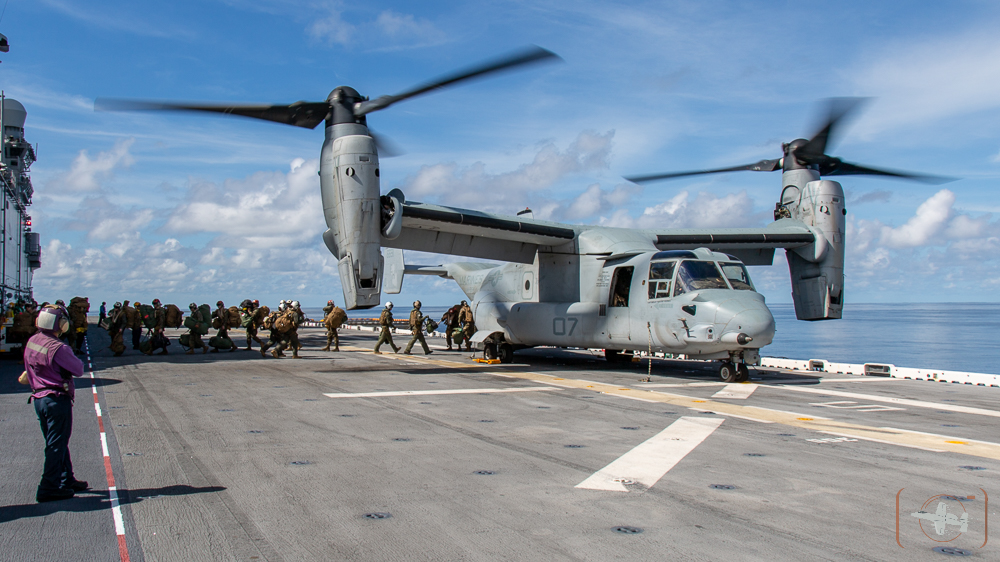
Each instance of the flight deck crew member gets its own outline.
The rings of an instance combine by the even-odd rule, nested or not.
[[[452,344],[453,332],[459,327],[458,314],[461,305],[455,305],[447,310],[446,312],[442,317],[441,322],[445,327],[447,348],[448,352],[452,350]]]
[[[76,357],[71,348],[59,340],[58,336],[70,329],[70,323],[65,308],[50,307],[41,311],[36,324],[39,331],[30,338],[24,349],[25,372],[32,392],[29,402],[33,400],[45,442],[45,459],[42,477],[36,492],[36,502],[45,502],[72,498],[76,491],[88,490],[87,482],[75,480],[68,444],[72,431],[72,411],[75,389],[73,377],[83,376],[84,368],[82,361]]]
[[[387,342],[393,349],[394,353],[398,353],[400,348],[395,345],[392,340],[391,329],[393,325],[393,317],[391,311],[393,305],[391,302],[387,302],[379,320],[381,328],[381,332],[373,353],[378,354],[382,354],[379,350],[382,344]]]
[[[421,301],[414,301],[409,319],[409,323],[412,333],[411,339],[403,353],[409,355],[415,342],[419,341],[426,355],[433,353],[428,347],[425,341],[423,334],[424,315],[420,311],[421,305]]]
[[[106,301],[102,301],[101,305],[99,309],[99,321],[98,326],[102,326],[107,319]]]

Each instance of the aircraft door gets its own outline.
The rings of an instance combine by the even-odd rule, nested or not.
[[[629,310],[630,293],[634,270],[634,266],[622,266],[615,269],[609,290],[609,298],[607,311],[607,328],[609,337],[613,340],[628,340],[630,335],[629,325],[630,321]]]

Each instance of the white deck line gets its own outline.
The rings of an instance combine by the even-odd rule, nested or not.
[[[908,399],[882,396],[816,388],[785,385],[769,386],[771,388],[831,396],[854,398],[878,402],[956,412],[994,417],[1000,417],[1000,411],[949,404]]]
[[[721,390],[715,393],[711,398],[736,399],[746,400],[760,385],[736,383],[734,384],[728,384]]]
[[[574,487],[585,489],[628,492],[624,481],[632,481],[650,487],[716,430],[723,423],[724,418],[685,417],[680,418],[656,435],[637,446]]]
[[[488,393],[503,393],[560,390],[554,387],[542,387],[540,388],[532,387],[530,388],[512,388],[502,389],[496,388],[474,389],[427,390],[391,391],[387,391],[360,393],[324,393],[324,396],[332,398],[353,398],[407,396],[438,395],[471,394]]]

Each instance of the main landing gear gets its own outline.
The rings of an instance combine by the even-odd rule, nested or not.
[[[487,359],[499,359],[502,364],[512,363],[514,350],[512,345],[508,343],[487,343],[484,347],[484,354]]]
[[[719,370],[721,380],[728,383],[745,382],[749,380],[749,370],[745,363],[732,363],[727,361],[722,363]]]

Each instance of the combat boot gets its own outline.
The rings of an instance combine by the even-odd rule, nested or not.
[[[279,353],[281,352],[277,349],[274,350],[272,350],[271,355],[276,359],[280,357]]]
[[[194,350],[193,348],[186,350],[186,354],[194,354]]]
[[[328,345],[320,349],[320,351],[330,351],[329,343]]]
[[[332,351],[336,352],[340,352],[339,346],[338,346]]]

